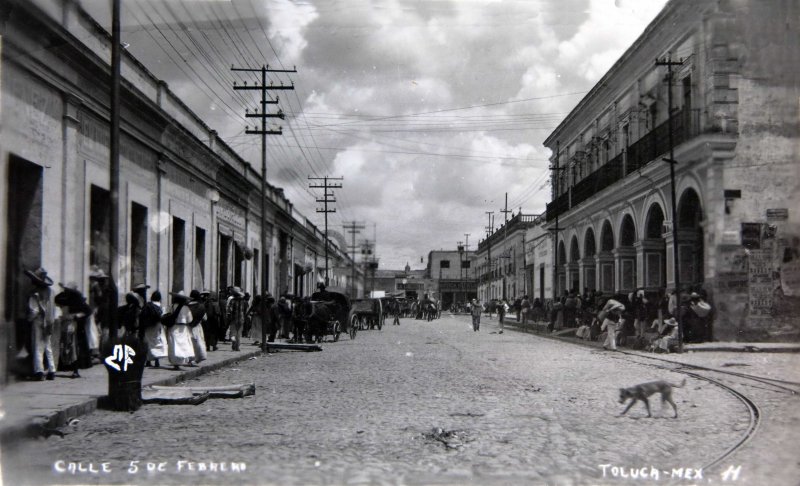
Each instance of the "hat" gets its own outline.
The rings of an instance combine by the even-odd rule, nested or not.
[[[678,324],[675,318],[669,318],[663,321],[665,325],[673,326],[677,326]]]
[[[317,283],[317,288],[321,290],[324,290],[326,287],[325,283],[321,282]]]
[[[135,305],[134,304],[138,306],[140,302],[139,298],[136,294],[132,292],[128,292],[125,296],[125,300],[127,304],[131,305]]]
[[[65,284],[60,282],[59,284],[63,289],[67,290],[71,290],[77,292],[79,291],[77,282],[71,281]]]
[[[134,286],[132,290],[136,292],[141,292],[146,290],[150,288],[150,286],[142,283]]]
[[[199,300],[201,296],[200,292],[198,290],[194,289],[190,292],[190,298],[193,300]]]
[[[231,293],[235,295],[235,296],[239,298],[243,298],[245,294],[243,292],[241,288],[237,286],[235,286],[231,289]]]
[[[159,290],[155,290],[151,295],[150,299],[151,301],[160,302],[162,298],[161,292]]]
[[[201,296],[206,295],[210,295],[211,292],[209,290],[205,289],[204,289],[199,292],[199,293]]]
[[[108,278],[108,274],[107,276],[104,271],[96,265],[92,265],[89,275],[89,279],[92,280],[102,280]]]
[[[47,272],[44,268],[40,267],[33,271],[27,270],[23,271],[33,282],[34,284],[44,286],[52,286],[54,282],[51,278],[47,276]]]
[[[699,299],[701,298],[699,294],[695,292],[692,292],[690,296],[690,299]]]
[[[178,292],[170,292],[170,294],[173,298],[174,303],[175,302],[187,302],[189,299],[183,291],[182,290]]]

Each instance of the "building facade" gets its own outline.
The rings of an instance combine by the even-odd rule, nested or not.
[[[717,339],[765,339],[782,335],[797,337],[797,281],[800,214],[798,112],[800,46],[798,40],[800,8],[796,2],[671,0],[641,35],[549,137],[544,144],[552,150],[553,196],[546,215],[549,228],[557,233],[555,294],[570,289],[596,288],[606,293],[627,293],[639,288],[656,291],[675,287],[675,266],[682,288],[708,291],[716,308],[715,335]],[[677,266],[672,256],[677,245]]]
[[[449,251],[441,250],[429,252],[426,273],[427,277],[436,282],[435,286],[437,295],[436,299],[440,300],[442,309],[450,309],[454,304],[465,303],[477,297],[477,285],[474,265],[475,259],[475,252],[461,249],[463,251],[453,250]]]
[[[86,295],[90,268],[95,265],[108,271],[113,266],[120,297],[136,284],[144,283],[165,292],[196,289],[222,289],[235,285],[253,294],[261,292],[261,261],[266,258],[268,289],[272,294],[291,293],[307,296],[324,277],[326,235],[295,209],[279,188],[268,186],[266,224],[267,242],[261,242],[261,208],[260,175],[135,58],[123,50],[118,232],[117,253],[113,255],[109,237],[111,197],[110,188],[110,37],[75,1],[6,1],[0,6],[1,61],[0,124],[0,233],[0,267],[5,269],[0,294],[4,369],[19,347],[17,327],[25,324],[25,302],[30,283],[23,272],[43,266],[55,282],[77,282]],[[349,267],[349,258],[333,240],[329,242],[330,268]],[[334,280],[345,288],[350,275],[338,272]]]
[[[545,214],[534,216],[533,224],[526,229],[525,244],[525,275],[524,294],[529,296],[531,300],[538,298],[541,302],[545,303],[552,300],[553,290],[552,286],[554,262],[553,247],[553,233],[547,229]]]
[[[512,217],[489,236],[479,242],[478,249],[475,256],[478,275],[478,298],[483,302],[493,299],[504,299],[512,301],[530,292],[530,281],[527,277],[526,246],[527,231],[534,225],[537,216],[520,213]]]

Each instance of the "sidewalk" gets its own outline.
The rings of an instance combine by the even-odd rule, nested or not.
[[[800,353],[800,343],[770,343],[748,342],[708,342],[704,343],[694,343],[684,344],[684,352],[688,353],[693,352],[755,352],[778,353]],[[588,341],[574,337],[575,328],[564,329],[552,333],[547,331],[547,323],[541,322],[529,322],[524,326],[513,318],[504,320],[505,327],[513,327],[519,331],[537,334],[544,336],[593,347],[602,347],[602,343],[598,341]],[[496,321],[496,317],[491,320]]]
[[[98,364],[88,369],[80,370],[81,378],[73,379],[69,378],[71,372],[58,372],[54,381],[21,381],[10,384],[3,389],[0,398],[0,444],[6,446],[13,441],[26,437],[41,435],[44,429],[53,429],[65,425],[72,419],[92,412],[97,409],[99,398],[107,395],[107,372],[104,365]],[[180,371],[174,371],[165,358],[161,362],[162,368],[145,368],[141,386],[158,385],[173,385],[262,354],[260,348],[251,344],[252,340],[244,338],[242,342],[242,352],[232,352],[230,343],[222,343],[218,351],[209,352],[207,360],[194,367],[183,366]]]

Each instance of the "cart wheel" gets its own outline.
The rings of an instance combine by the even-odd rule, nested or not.
[[[382,330],[382,326],[383,324],[382,320],[380,316],[379,315],[376,319],[377,323],[377,327],[379,331]]]
[[[339,321],[338,320],[333,322],[333,339],[336,343],[339,339],[341,332]]]

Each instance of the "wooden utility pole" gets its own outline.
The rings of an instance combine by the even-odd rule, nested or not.
[[[260,129],[251,129],[247,127],[245,134],[261,134],[261,157],[262,161],[261,174],[261,250],[260,255],[261,277],[261,286],[260,293],[261,297],[260,314],[263,322],[265,322],[267,311],[265,294],[268,290],[267,271],[267,254],[268,250],[266,225],[267,174],[266,135],[282,135],[282,128],[271,130],[267,129],[266,122],[268,118],[277,118],[284,119],[284,115],[280,108],[277,114],[266,113],[266,109],[268,104],[276,104],[280,101],[277,96],[275,100],[270,100],[267,95],[268,90],[293,90],[295,85],[274,85],[272,82],[267,86],[267,73],[296,73],[296,69],[288,70],[273,70],[267,65],[260,68],[236,68],[232,66],[231,70],[235,72],[249,72],[261,74],[261,85],[239,85],[234,81],[234,90],[256,90],[261,92],[260,111],[256,109],[253,113],[246,111],[246,118],[258,118],[260,122]],[[262,350],[267,351],[267,325],[262,325]]]
[[[678,340],[679,352],[683,353],[683,323],[681,318],[680,305],[681,290],[680,283],[680,270],[678,236],[675,167],[677,163],[674,156],[672,93],[672,79],[673,75],[672,66],[679,66],[683,64],[683,60],[675,61],[671,61],[671,54],[668,54],[666,61],[660,61],[656,59],[655,66],[666,66],[668,73],[667,77],[668,91],[668,128],[669,158],[662,159],[670,165],[670,173],[672,206],[671,210],[672,216],[673,256],[673,268],[676,297],[676,303],[678,311],[676,316],[678,327]]]
[[[343,177],[333,177],[327,176],[320,178],[308,177],[309,180],[324,180],[323,185],[310,185],[309,188],[323,188],[323,199],[316,199],[316,202],[320,202],[324,203],[324,208],[317,208],[316,213],[324,213],[325,235],[324,246],[325,244],[325,273],[324,282],[327,287],[329,284],[329,256],[328,213],[335,213],[337,209],[329,209],[327,204],[336,202],[333,192],[328,193],[328,189],[334,189],[342,187],[341,183],[328,184],[328,180],[343,180]]]
[[[555,227],[551,229],[553,236],[553,304],[558,300],[558,232],[560,231],[559,224],[559,210],[556,206],[555,210],[556,214],[555,219]],[[549,170],[553,171],[553,183],[554,191],[553,200],[554,204],[558,200],[559,194],[559,186],[560,172],[566,169],[563,167],[559,167],[560,146],[560,142],[557,140],[555,159],[555,165],[549,168]]]
[[[351,285],[352,287],[350,293],[352,298],[356,298],[357,296],[355,276],[356,278],[356,252],[357,248],[356,241],[356,236],[361,230],[365,229],[365,224],[353,221],[343,225],[346,232],[350,233],[352,237],[352,243],[349,247],[352,256],[351,281]]]
[[[120,101],[121,79],[121,34],[120,23],[121,7],[120,0],[112,0],[112,35],[111,58],[110,136],[110,177],[109,191],[110,195],[109,214],[109,282],[113,290],[107,297],[108,310],[107,314],[109,331],[112,338],[116,338],[118,330],[117,308],[118,302],[118,291],[117,287],[119,263],[119,210],[120,152]]]

